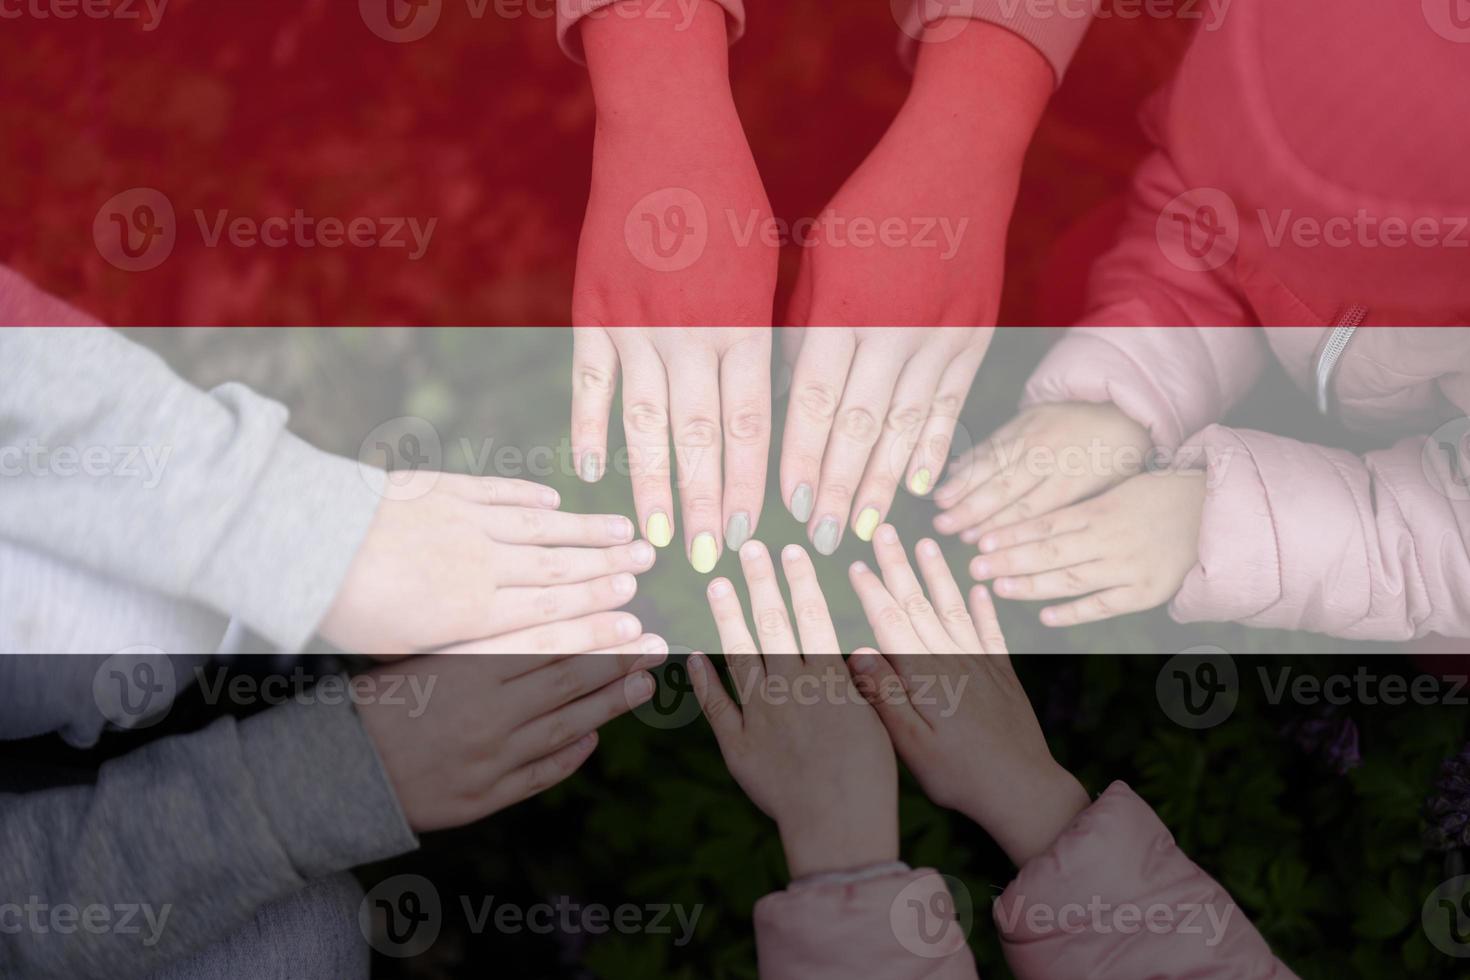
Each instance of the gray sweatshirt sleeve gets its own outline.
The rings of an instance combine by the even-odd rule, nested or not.
[[[259,907],[291,894],[312,879],[410,851],[417,846],[374,749],[352,706],[292,703],[239,722],[226,718],[196,733],[163,739],[102,766],[96,784],[0,797],[0,977],[123,979],[146,976],[167,962],[224,939],[249,922]]]
[[[238,384],[227,384],[206,393],[181,380],[159,357],[105,327],[0,329],[0,536],[148,589],[193,601],[238,619],[287,651],[300,650],[328,611],[381,500],[382,472],[315,449],[286,430],[286,408]]]

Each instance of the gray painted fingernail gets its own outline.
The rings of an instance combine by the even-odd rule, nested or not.
[[[828,517],[821,521],[815,533],[813,541],[816,551],[825,556],[830,556],[837,550],[841,528],[835,518]]]
[[[737,512],[730,517],[725,533],[725,540],[726,548],[731,551],[737,551],[751,536],[749,514],[745,512]]]
[[[601,474],[601,461],[597,454],[589,452],[583,454],[580,463],[580,475],[582,480],[589,483],[597,482]]]
[[[791,497],[790,508],[793,517],[800,522],[804,523],[811,519],[814,503],[813,491],[810,485],[803,483],[798,486]]]

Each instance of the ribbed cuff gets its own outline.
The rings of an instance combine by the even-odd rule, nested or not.
[[[557,38],[559,46],[568,57],[579,64],[585,65],[585,56],[579,32],[575,29],[581,19],[596,11],[614,4],[619,0],[558,0],[557,11]],[[732,45],[744,35],[746,19],[743,0],[716,0],[726,13],[729,42]],[[670,3],[668,7],[671,16],[682,17],[680,4]]]
[[[1069,64],[1093,19],[1092,7],[1082,10],[1063,9],[1067,4],[1046,3],[1043,9],[1037,9],[1033,0],[911,0],[900,23],[899,56],[912,71],[917,62],[919,45],[924,42],[925,30],[928,25],[947,18],[966,18],[990,22],[1011,31],[1035,47],[1053,68],[1056,84],[1060,85]]]
[[[302,878],[320,877],[410,852],[418,847],[418,840],[409,826],[373,745],[351,703],[329,704],[318,702],[281,705],[244,721],[238,728],[243,757],[255,786],[257,797],[275,836]]]

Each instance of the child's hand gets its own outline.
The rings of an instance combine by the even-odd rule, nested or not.
[[[595,648],[607,649],[603,655],[531,656],[475,655],[498,652],[494,644],[471,644],[439,656],[418,657],[374,673],[413,674],[406,688],[423,696],[367,701],[357,709],[368,735],[372,739],[411,827],[420,832],[465,825],[522,801],[566,779],[595,749],[597,728],[647,701],[655,691],[653,677],[645,671],[664,661],[668,646],[657,636],[638,637],[639,622],[629,614],[601,614],[589,626]]]
[[[1147,429],[1110,404],[1058,403],[1030,407],[956,462],[948,479],[934,494],[942,513],[934,521],[935,530],[944,534],[958,533],[966,543],[976,543],[985,533],[1046,514],[1099,493],[1141,472],[1153,443]]]
[[[928,590],[928,598],[911,569],[894,528],[885,525],[876,535],[875,553],[883,579],[859,562],[850,575],[883,653],[860,649],[848,662],[862,691],[876,707],[900,755],[934,802],[958,810],[980,824],[1019,866],[1043,851],[1089,802],[1085,789],[1053,760],[1031,705],[1012,667],[990,597],[982,586],[972,589],[968,608],[936,542],[921,540],[916,551]]]
[[[761,645],[753,641],[732,584],[723,578],[713,582],[707,592],[739,701],[727,695],[709,659],[697,653],[688,661],[694,690],[715,734],[730,772],[756,805],[778,824],[791,875],[798,878],[819,873],[854,870],[898,859],[897,771],[892,748],[877,715],[856,689],[841,657],[836,634],[811,561],[801,547],[787,546],[782,555],[800,633],[800,654],[769,554],[760,542],[749,542],[740,552]]]
[[[788,332],[788,360],[794,363],[790,405],[782,447],[781,490],[795,518],[808,523],[811,540],[820,553],[830,556],[837,548],[848,520],[860,539],[867,541],[887,513],[901,480],[916,495],[927,494],[946,460],[958,417],[993,336],[993,328],[828,327]]]
[[[675,329],[580,327],[574,333],[572,446],[583,480],[596,481],[604,473],[611,403],[620,369],[623,380],[623,420],[636,510],[646,538],[660,549],[670,544],[676,524],[671,484],[671,459],[678,469],[684,543],[691,563],[702,575],[712,570],[725,544],[735,550],[755,533],[765,493],[771,419],[770,368],[770,327]]]
[[[647,542],[634,541],[632,522],[619,515],[573,515],[556,510],[560,498],[549,488],[523,481],[438,474],[432,490],[414,499],[383,501],[319,633],[343,650],[384,656],[405,655],[477,638],[500,637],[508,650],[571,653],[594,649],[580,623],[581,618],[625,605],[637,590],[635,575],[652,567],[655,553]]]
[[[971,574],[979,581],[994,579],[995,593],[1005,598],[1036,602],[1085,595],[1078,601],[1043,609],[1040,621],[1049,626],[1073,626],[1154,608],[1173,599],[1198,560],[1199,536],[1206,491],[1203,471],[1172,470],[1137,476],[1097,498],[1042,517],[985,534],[980,541],[981,556],[971,562]]]

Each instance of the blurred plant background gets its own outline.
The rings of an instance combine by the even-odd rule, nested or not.
[[[1282,676],[1352,674],[1363,666],[1379,674],[1414,676],[1415,663],[1389,649],[1230,626],[1178,627],[1161,611],[1061,633],[1040,628],[1035,608],[1010,604],[1001,611],[1021,674],[1059,758],[1095,793],[1124,779],[1155,807],[1187,852],[1225,884],[1291,967],[1308,980],[1354,976],[1464,977],[1463,963],[1436,951],[1420,926],[1420,907],[1453,862],[1424,844],[1424,808],[1443,762],[1468,738],[1465,708],[1355,704],[1329,713],[1269,696]],[[376,976],[414,980],[492,974],[527,978],[723,980],[756,976],[749,914],[756,899],[786,883],[779,844],[770,825],[730,780],[675,657],[654,705],[605,729],[601,747],[581,777],[550,794],[458,832],[430,836],[419,853],[365,873],[367,882],[406,871],[427,875],[445,900],[445,932],[431,951],[412,960],[379,960]],[[515,476],[519,459],[560,490],[570,511],[634,513],[626,479],[582,485],[566,459],[571,337],[564,329],[130,330],[200,385],[242,380],[292,406],[294,430],[325,448],[355,457],[369,431],[401,415],[427,419],[440,434],[445,468]],[[969,822],[929,804],[906,779],[902,808],[905,859],[961,879],[976,910],[972,942],[985,977],[1008,977],[988,907],[1014,874],[1001,852]],[[457,899],[527,905],[565,895],[580,902],[701,905],[696,941],[680,948],[672,935],[507,935],[471,929]],[[1240,677],[1239,703],[1225,722],[1200,732],[1179,726],[1160,706],[1155,685],[1166,655],[1212,648],[1232,654]],[[631,608],[677,649],[718,650],[702,587],[676,545],[646,577]],[[1015,409],[1021,385],[1057,331],[1003,330],[965,410],[961,442],[983,439]],[[1239,421],[1322,441],[1352,442],[1320,420],[1284,376],[1272,375]],[[850,534],[840,553],[818,565],[841,636],[849,649],[870,640],[844,570],[867,549]],[[779,503],[774,469],[758,537],[774,548],[805,536]],[[908,545],[929,532],[932,504],[903,496],[891,515]],[[965,547],[943,540],[954,570],[964,580]],[[717,572],[739,582],[737,562],[727,555]],[[1466,797],[1449,796],[1443,807],[1464,809]],[[786,406],[777,400],[777,432]]]

